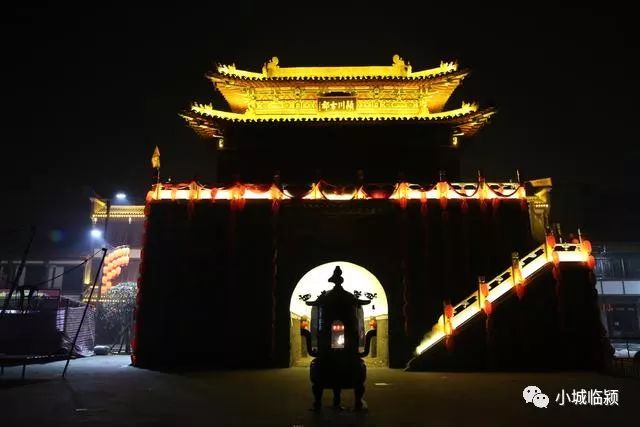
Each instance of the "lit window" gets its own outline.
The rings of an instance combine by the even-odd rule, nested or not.
[[[337,320],[332,323],[331,332],[331,349],[340,349],[344,348],[345,341],[344,332],[344,325],[341,321]]]

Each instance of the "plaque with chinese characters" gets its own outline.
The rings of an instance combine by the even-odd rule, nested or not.
[[[356,110],[356,98],[351,96],[338,96],[334,97],[333,96],[329,97],[318,97],[318,111],[322,113],[326,112],[330,112],[345,111],[347,112]]]

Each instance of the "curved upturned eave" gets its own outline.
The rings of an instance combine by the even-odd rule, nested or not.
[[[215,71],[210,72],[205,75],[208,79],[215,83],[216,79],[225,81],[230,80],[236,81],[261,83],[298,82],[302,82],[307,81],[316,83],[319,81],[352,81],[356,82],[371,81],[404,81],[409,82],[435,80],[445,78],[454,78],[459,76],[464,77],[470,73],[470,69],[466,68],[462,69],[426,75],[388,76],[380,75],[378,76],[372,75],[323,76],[278,76],[270,77],[261,75],[258,77],[240,75]]]
[[[201,135],[208,132],[214,135],[209,137],[219,136],[224,123],[298,123],[359,122],[365,123],[386,122],[413,122],[439,124],[452,124],[457,131],[462,133],[466,136],[471,136],[481,129],[497,111],[493,106],[466,112],[451,110],[451,114],[444,112],[427,116],[352,116],[348,117],[332,116],[297,117],[293,116],[281,117],[270,117],[248,116],[242,114],[210,109],[207,114],[194,111],[188,111],[181,115],[194,130]]]

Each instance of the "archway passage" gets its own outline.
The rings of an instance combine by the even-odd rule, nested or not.
[[[359,292],[361,299],[371,299],[371,304],[363,306],[364,313],[365,331],[374,327],[377,329],[377,334],[372,343],[370,354],[364,359],[368,366],[388,366],[388,305],[385,291],[379,280],[368,270],[356,264],[344,261],[335,261],[320,265],[308,271],[298,282],[292,293],[290,304],[290,366],[309,366],[311,359],[308,355],[306,345],[301,338],[300,327],[310,328],[311,307],[305,304],[304,296],[310,296],[310,300],[315,300],[322,292],[332,289],[333,284],[327,281],[332,275],[336,266],[340,266],[344,280],[343,287],[350,293]]]

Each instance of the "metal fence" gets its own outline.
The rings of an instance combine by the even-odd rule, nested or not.
[[[617,376],[632,377],[640,379],[640,337],[627,337],[621,338],[610,338],[611,345],[614,349],[614,355],[612,364],[609,368],[609,373]]]
[[[5,311],[0,318],[0,356],[13,359],[39,357],[52,357],[68,355],[75,334],[80,326],[80,321],[85,304],[61,296],[59,291],[52,292],[51,290],[37,291],[28,296],[15,292],[7,303],[8,290],[0,290],[0,307],[6,307]],[[81,328],[78,340],[72,354],[76,356],[88,356],[93,354],[95,335],[95,309],[90,306],[87,316]]]

